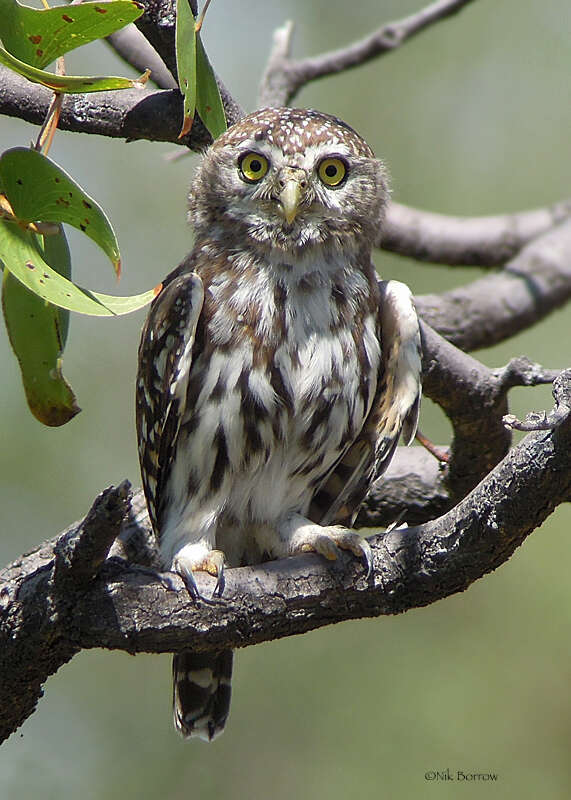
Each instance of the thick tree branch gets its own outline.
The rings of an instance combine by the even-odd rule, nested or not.
[[[54,542],[45,544],[32,553],[15,562],[0,573],[0,676],[0,695],[18,699],[12,707],[0,709],[0,742],[34,711],[46,678],[72,657],[80,649],[65,630],[69,623],[71,608],[78,594],[84,592],[100,568],[115,537],[119,535],[128,504],[129,485],[125,482],[118,487],[106,490],[97,498],[84,521],[63,532]]]
[[[303,632],[347,619],[392,614],[428,604],[461,590],[508,559],[515,549],[571,493],[571,421],[569,413],[570,369],[557,378],[553,389],[557,408],[563,408],[557,429],[528,435],[457,507],[435,521],[370,539],[374,557],[374,572],[367,583],[360,564],[344,553],[333,566],[316,556],[309,555],[226,571],[225,598],[215,601],[192,601],[179,578],[167,583],[152,571],[114,558],[106,562],[95,580],[88,581],[89,570],[83,570],[85,585],[59,595],[55,579],[57,539],[20,560],[2,572],[0,646],[2,684],[0,688],[0,739],[6,738],[34,709],[44,681],[81,648],[104,647],[135,652],[166,652],[189,648],[204,650],[245,646]],[[215,580],[201,574],[196,578],[202,596],[210,597]],[[69,530],[64,537],[75,537],[77,558],[84,539],[88,550],[93,547],[90,535],[76,537]],[[99,512],[97,501],[83,530],[93,530]],[[98,499],[102,515],[109,516],[109,493]]]
[[[474,217],[455,217],[417,209],[393,202],[389,206],[377,246],[382,249],[418,260],[440,264],[489,267],[500,266],[516,255],[524,245],[571,216],[571,200],[565,200],[546,208],[501,215]]]
[[[531,326],[567,302],[571,296],[571,220],[566,220],[526,245],[516,257],[511,260],[501,272],[487,276],[470,284],[439,295],[422,295],[415,298],[417,309],[422,318],[451,343],[464,350],[473,350],[494,345]]]
[[[182,99],[178,90],[153,91],[145,89],[128,89],[119,91],[101,92],[82,95],[65,95],[59,125],[60,129],[74,132],[94,134],[130,140],[140,140],[163,141],[186,145],[193,150],[200,151],[211,143],[211,137],[199,118],[196,118],[190,135],[179,140],[178,136],[182,122]],[[49,107],[52,93],[43,87],[32,83],[8,69],[0,66],[0,114],[16,117],[37,125],[41,125]],[[243,113],[230,97],[225,106],[228,123],[232,125]]]
[[[308,83],[319,78],[338,73],[360,65],[396,49],[406,41],[435,23],[458,12],[473,0],[437,0],[421,10],[405,18],[384,25],[365,38],[344,48],[314,57],[297,60],[290,59],[293,26],[289,22],[275,32],[272,49],[259,91],[259,106],[275,106],[288,105],[298,91]]]

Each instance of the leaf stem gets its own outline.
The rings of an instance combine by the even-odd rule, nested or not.
[[[195,24],[195,33],[199,33],[202,27],[206,13],[211,2],[211,0],[206,0],[205,4],[199,17]]]

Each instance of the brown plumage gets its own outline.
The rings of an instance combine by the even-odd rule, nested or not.
[[[192,253],[167,279],[151,309],[141,340],[137,386],[137,423],[143,483],[164,566],[180,573],[194,592],[193,571],[204,569],[217,575],[221,591],[223,568],[312,550],[334,559],[339,546],[363,557],[369,573],[372,562],[369,544],[349,527],[373,479],[387,467],[403,428],[409,442],[415,432],[420,394],[420,358],[418,324],[408,289],[395,281],[379,285],[371,260],[371,248],[388,199],[386,171],[362,138],[343,122],[318,112],[285,108],[260,110],[239,122],[219,138],[204,156],[190,191],[190,219],[196,235]],[[183,735],[212,739],[224,727],[230,700],[231,653],[176,655],[174,665],[174,722]]]

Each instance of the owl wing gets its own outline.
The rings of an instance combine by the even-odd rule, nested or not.
[[[411,293],[406,285],[397,281],[379,281],[380,297],[378,317],[378,327],[381,346],[381,367],[375,395],[370,411],[357,438],[340,458],[314,496],[310,509],[311,518],[323,525],[339,523],[351,526],[372,482],[387,470],[401,435],[406,446],[413,441],[417,428],[421,395],[421,345],[419,324]]]
[[[165,286],[154,301],[142,334],[139,350],[139,365],[136,388],[136,420],[142,478],[150,516],[155,532],[159,531],[166,498],[164,491],[170,470],[181,419],[184,413],[198,321],[203,307],[204,291],[202,280],[195,272],[188,271],[174,273],[165,282]]]

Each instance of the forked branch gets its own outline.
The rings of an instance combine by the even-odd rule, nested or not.
[[[0,644],[0,741],[7,737],[34,711],[44,680],[82,648],[103,647],[134,652],[174,652],[190,648],[204,651],[229,647],[241,647],[296,634],[347,619],[393,614],[431,603],[463,589],[507,560],[515,549],[571,494],[571,369],[559,376],[553,386],[557,409],[561,409],[557,428],[527,436],[457,507],[438,519],[419,526],[371,537],[375,569],[367,582],[361,565],[345,553],[333,565],[312,554],[227,571],[223,599],[195,602],[176,575],[166,582],[150,568],[134,566],[113,557],[97,570],[102,551],[92,546],[99,513],[116,520],[114,509],[124,501],[126,487],[105,492],[94,505],[87,522],[65,532],[66,541],[73,541],[74,562],[81,564],[82,585],[55,580],[62,537],[48,543],[5,570],[2,574]],[[205,598],[212,596],[214,579],[198,574],[198,589]],[[137,526],[131,517],[126,523],[133,531]]]
[[[275,32],[272,49],[259,89],[259,107],[288,105],[300,89],[311,81],[356,67],[396,49],[406,41],[435,23],[458,12],[474,0],[436,0],[436,1],[403,19],[385,24],[363,39],[341,49],[313,57],[297,60],[291,59],[291,40],[293,32],[293,24],[289,22]]]

